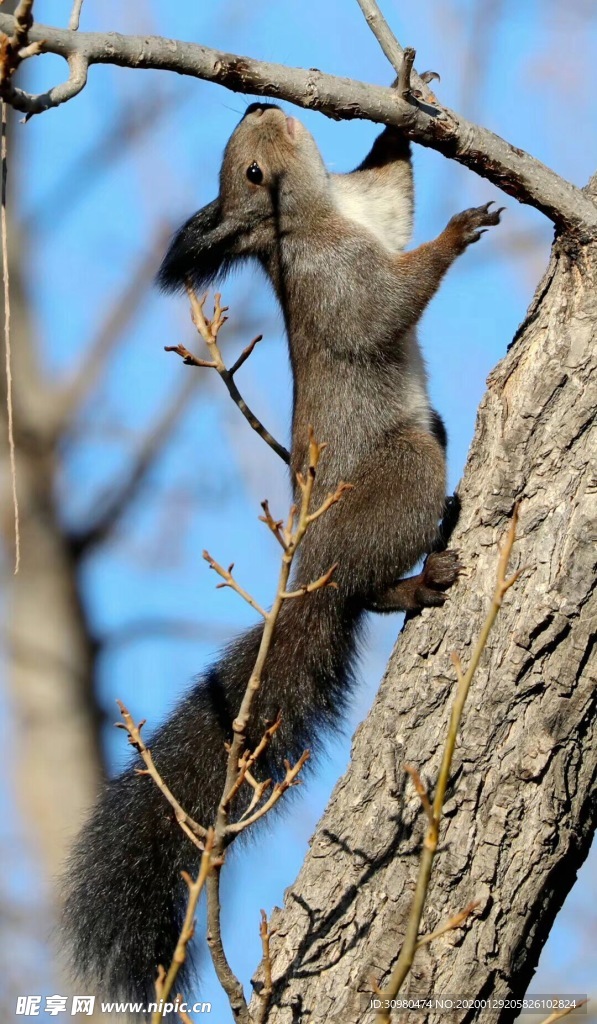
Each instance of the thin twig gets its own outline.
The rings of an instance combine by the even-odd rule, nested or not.
[[[253,795],[246,809],[238,820],[242,821],[250,816],[255,808],[259,805],[265,793],[273,785],[273,778],[268,778],[259,783],[249,771],[245,771],[244,780],[251,785],[254,791]]]
[[[72,11],[70,16],[68,28],[72,31],[76,31],[79,27],[81,10],[83,4],[83,0],[74,0]]]
[[[479,905],[479,901],[471,901],[464,909],[452,917],[443,925],[435,931],[424,936],[418,940],[416,948],[418,950],[423,946],[434,941],[448,932],[459,928],[468,918]]]
[[[300,598],[315,591],[324,587],[330,587],[337,590],[337,585],[331,578],[340,563],[335,563],[324,573],[316,580],[302,586],[298,589],[294,591],[287,591],[283,592],[282,596],[284,600]]]
[[[298,474],[297,479],[301,493],[301,506],[297,513],[296,525],[293,526],[294,513],[283,534],[284,548],[276,597],[270,611],[264,616],[265,623],[257,659],[239,710],[232,726],[233,738],[229,755],[227,777],[223,800],[220,806],[220,826],[223,826],[222,816],[227,819],[227,808],[224,797],[232,789],[238,770],[238,764],[246,744],[246,732],[253,701],[261,685],[262,673],[280,611],[284,602],[291,568],[297,551],[311,523],[317,519],[321,513],[341,498],[348,485],[341,482],[334,494],[329,495],[315,512],[311,513],[309,509],[319,460],[324,446],[317,444],[311,430],[309,449],[309,470],[305,476]]]
[[[376,0],[357,0],[369,27],[377,40],[384,54],[398,75],[398,93],[402,98],[406,95],[400,88],[400,83],[404,75],[408,75],[408,83],[410,88],[411,72],[421,98],[433,105],[437,102],[433,93],[427,86],[427,82],[417,74],[412,67],[414,61],[415,51],[410,48],[402,48],[389,26]],[[405,69],[406,60],[410,60],[409,67]],[[412,58],[407,58],[407,54],[412,54]]]
[[[10,291],[8,253],[8,243],[6,191],[7,179],[7,104],[2,100],[1,155],[2,173],[1,200],[1,223],[4,300],[4,324],[5,358],[7,425],[14,520],[15,540],[15,551],[14,574],[18,574],[20,563],[20,521],[17,489],[16,456],[14,432],[12,362],[10,327]]]
[[[395,70],[399,75],[404,52],[393,34],[378,5],[374,0],[357,0],[369,27],[377,40],[384,54]]]
[[[275,520],[271,514],[268,501],[264,500],[261,505],[265,515],[259,517],[260,521],[264,522],[271,531],[278,542],[285,551],[286,546],[282,534],[282,529],[284,524],[284,520]]]
[[[250,816],[241,818],[238,822],[227,825],[226,836],[233,836],[238,834],[266,815],[270,811],[289,788],[298,784],[298,775],[310,757],[310,750],[305,750],[296,763],[292,766],[288,761],[284,762],[286,770],[285,778],[282,782],[276,783],[268,800]]]
[[[239,768],[237,777],[231,789],[225,797],[224,802],[229,807],[246,778],[253,787],[258,801],[269,786],[272,780],[267,780],[262,783],[256,783],[251,774],[251,770],[266,750],[275,734],[279,730],[281,723],[281,714],[265,731],[258,745],[252,753],[247,752],[239,761]]]
[[[250,770],[272,738],[279,725],[279,720],[268,727],[252,754],[247,754],[247,732],[254,699],[260,688],[264,667],[280,612],[286,599],[288,582],[294,558],[307,531],[314,520],[341,498],[346,486],[341,483],[334,494],[328,496],[314,513],[309,510],[320,457],[325,445],[317,443],[310,429],[309,440],[309,468],[305,475],[297,474],[297,483],[301,497],[300,508],[293,507],[285,527],[271,516],[267,503],[263,504],[265,515],[262,519],[280,542],[283,552],[276,596],[270,611],[260,610],[264,618],[264,626],[256,661],[235,719],[232,724],[232,740],[229,744],[225,783],[216,816],[214,854],[221,859],[227,846],[239,834],[268,813],[289,788],[297,784],[299,775],[310,755],[306,750],[294,765],[285,760],[285,778],[274,786],[268,798],[259,804],[272,780],[259,783],[253,778]],[[227,995],[234,1018],[239,1024],[249,1024],[250,1016],[242,986],[229,964],[222,941],[219,878],[220,872],[218,868],[208,878],[207,889],[208,944],[217,976]],[[235,823],[229,819],[234,800],[243,782],[253,786],[254,794],[249,806]],[[230,570],[224,570],[207,555],[210,565],[255,608],[256,602],[236,585]],[[224,321],[225,309],[221,306],[217,295],[214,317],[215,335]],[[198,315],[198,328],[203,335],[209,330]],[[330,585],[328,572],[319,582],[319,586]]]
[[[33,6],[34,0],[20,0],[14,12],[14,22],[15,24],[14,35],[11,41],[14,50],[17,51],[28,45],[28,34],[33,24]]]
[[[233,365],[229,370],[230,375],[232,378],[250,356],[258,343],[263,340],[263,335],[259,334],[245,348]]]
[[[189,1015],[186,1011],[179,1008],[177,1012],[179,1017],[182,1024],[194,1024],[194,1023]],[[183,997],[181,993],[179,993],[176,998],[176,1003],[180,1005],[183,1001]]]
[[[416,55],[415,51],[411,46],[404,49],[402,62],[396,87],[398,94],[401,98],[406,100],[411,94],[411,76],[413,69],[414,60]]]
[[[266,1024],[271,997],[273,992],[272,971],[270,948],[270,938],[274,934],[270,929],[266,912],[262,908],[261,913],[261,918],[259,931],[262,945],[262,960],[264,979],[264,983],[259,993],[261,1001],[255,1024]]]
[[[235,1022],[239,1024],[251,1024],[249,1011],[242,985],[230,966],[224,949],[221,932],[221,906],[219,884],[221,871],[217,868],[209,875],[206,888],[207,898],[207,943],[217,977],[227,996]]]
[[[155,765],[151,752],[142,738],[141,733],[145,720],[136,725],[124,703],[118,699],[117,702],[124,722],[117,722],[117,727],[125,730],[129,736],[129,742],[138,752],[146,766],[146,770],[138,769],[137,774],[150,776],[173,809],[178,823],[185,833],[201,851],[203,851],[210,831],[195,821],[191,816],[186,813],[163,779]]]
[[[207,550],[203,550],[203,557],[208,563],[211,569],[224,579],[225,583],[217,584],[216,589],[229,588],[233,589],[240,596],[266,620],[269,615],[248,592],[243,588],[238,583],[232,575],[233,563],[226,569],[214,560]]]
[[[455,698],[452,706],[445,745],[432,807],[432,816],[429,822],[421,857],[413,902],[401,951],[386,986],[381,991],[381,999],[391,1001],[397,996],[411,968],[417,948],[423,940],[418,936],[435,856],[439,840],[439,832],[445,796],[449,781],[453,754],[464,707],[470,687],[493,625],[501,607],[505,594],[525,569],[520,569],[507,579],[506,574],[509,560],[515,539],[519,510],[515,507],[509,529],[498,561],[497,580],[492,603],[477,640],[467,669],[464,674],[458,654],[452,656],[458,682]],[[390,1009],[380,1009],[376,1017],[377,1024],[390,1024]]]
[[[216,292],[213,317],[208,322],[203,311],[206,295],[200,301],[192,287],[187,284],[187,291],[191,305],[192,320],[212,355],[211,361],[203,360],[196,356],[183,345],[165,346],[165,351],[174,352],[181,356],[185,364],[205,368],[215,369],[223,381],[232,399],[252,427],[287,465],[290,461],[290,455],[287,449],[276,440],[247,405],[234,382],[234,375],[249,357],[257,344],[262,339],[262,335],[257,336],[244,350],[230,369],[226,367],[218,345],[218,335],[221,328],[228,318],[224,315],[228,308],[221,305],[221,295]]]
[[[588,999],[584,999],[575,1005],[560,1011],[555,1011],[547,1017],[542,1020],[539,1024],[554,1024],[554,1022],[563,1018],[574,1012],[584,1006],[588,1004]]]
[[[408,765],[404,765],[404,770],[410,775],[426,815],[430,824],[433,820],[433,811],[426,788],[419,773],[415,767]]]
[[[327,512],[329,508],[340,500],[345,491],[352,489],[354,485],[341,481],[334,493],[330,493],[318,509],[314,512],[308,515],[307,520],[307,525],[309,525],[321,516]]]
[[[184,920],[169,969],[165,972],[163,966],[159,967],[155,986],[157,1001],[161,1008],[153,1012],[150,1024],[158,1024],[163,1019],[164,1005],[167,1002],[179,972],[186,959],[188,945],[194,935],[195,927],[195,917],[198,901],[206,881],[216,866],[213,854],[214,836],[213,830],[209,829],[207,833],[198,874],[194,881],[186,871],[181,872],[182,876],[188,887],[188,900]]]

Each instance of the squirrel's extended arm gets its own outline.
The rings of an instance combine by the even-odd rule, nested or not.
[[[457,257],[471,244],[477,242],[488,227],[498,225],[503,208],[489,210],[493,204],[490,202],[478,208],[472,208],[452,217],[445,229],[437,238],[420,246],[414,250],[402,253],[395,259],[397,272],[408,295],[408,300],[405,304],[401,325],[404,331],[415,325],[440,284],[442,277]]]

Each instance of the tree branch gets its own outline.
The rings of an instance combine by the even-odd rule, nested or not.
[[[69,68],[68,78],[63,82],[53,87],[45,93],[33,96],[16,87],[11,86],[7,89],[6,100],[14,109],[26,113],[25,121],[35,114],[41,113],[73,98],[86,86],[89,63],[83,55],[75,51],[66,57]],[[41,49],[37,53],[45,51],[44,40],[39,40]]]
[[[384,54],[399,76],[403,73],[406,52],[400,45],[392,32],[379,7],[375,0],[357,0],[359,5],[372,32],[375,36]],[[410,77],[415,86],[417,91],[424,100],[437,107],[437,100],[433,92],[429,89],[425,78],[420,76],[413,67]]]
[[[252,752],[247,747],[247,731],[254,699],[261,686],[264,667],[282,606],[287,597],[287,586],[296,553],[308,529],[315,520],[341,498],[347,485],[340,483],[333,495],[329,495],[317,510],[309,512],[320,457],[325,445],[316,443],[312,428],[309,428],[309,465],[306,474],[297,473],[296,477],[300,496],[298,506],[292,506],[285,530],[272,518],[265,503],[266,516],[262,519],[282,544],[283,550],[276,597],[269,611],[261,610],[252,597],[235,583],[229,570],[224,570],[204,551],[204,556],[213,568],[253,607],[258,609],[264,618],[264,627],[256,660],[239,708],[232,723],[233,736],[229,746],[224,789],[217,809],[214,834],[214,855],[222,863],[226,847],[235,837],[269,812],[289,788],[297,784],[299,775],[310,755],[307,749],[293,766],[285,760],[285,778],[274,786],[267,801],[261,803],[264,793],[271,785],[272,779],[257,782],[251,771],[280,725],[280,717],[267,727],[259,743]],[[207,940],[216,974],[228,997],[234,1020],[239,1024],[250,1024],[251,1018],[241,984],[229,964],[222,941],[219,872],[217,865],[207,883]],[[271,931],[262,916],[263,963],[266,974],[266,996],[262,999],[257,1021],[265,1022],[272,990],[269,949],[269,938]],[[244,782],[254,787],[254,795],[248,807],[236,822],[229,821],[235,799]],[[331,585],[323,576],[314,587]],[[223,311],[218,302],[217,322],[221,321]]]
[[[7,179],[7,107],[4,99],[1,103],[1,136],[0,151],[1,173],[1,194],[0,225],[3,277],[5,359],[7,430],[14,524],[14,574],[18,573],[20,564],[20,520],[17,481],[16,455],[14,421],[10,301],[10,285],[6,191]]]
[[[249,357],[257,344],[262,339],[262,335],[256,336],[244,350],[229,370],[224,363],[218,344],[218,335],[221,328],[228,318],[223,314],[229,309],[221,305],[221,295],[216,292],[214,302],[214,313],[212,319],[208,321],[204,314],[203,309],[207,296],[207,292],[200,301],[194,290],[187,283],[187,291],[191,305],[191,318],[198,332],[206,344],[213,357],[209,362],[194,355],[183,345],[165,346],[165,351],[178,354],[186,365],[215,369],[223,381],[232,399],[251,426],[288,466],[290,462],[290,454],[286,448],[277,441],[250,409],[240,393],[234,381],[234,375]]]
[[[217,865],[217,860],[212,854],[213,842],[213,832],[210,828],[207,834],[205,845],[201,859],[199,873],[194,881],[185,870],[181,873],[188,889],[188,901],[183,924],[170,966],[167,973],[161,964],[158,969],[158,974],[155,985],[155,990],[159,1006],[152,1014],[151,1024],[159,1024],[163,1019],[166,1005],[179,972],[186,959],[188,945],[194,935],[195,929],[195,916],[199,899],[205,884]]]
[[[217,869],[209,875],[206,888],[207,892],[207,942],[216,974],[228,999],[234,1021],[238,1024],[250,1024],[250,1017],[247,1004],[242,985],[232,969],[225,952],[222,940],[221,927],[220,873]]]
[[[197,822],[187,814],[165,782],[154,763],[151,751],[146,745],[141,735],[141,730],[146,720],[136,724],[127,708],[121,700],[117,701],[123,721],[115,723],[117,727],[126,731],[129,737],[129,743],[136,749],[146,766],[146,769],[135,769],[136,774],[149,776],[173,809],[177,823],[192,842],[202,851],[206,848],[205,841],[209,835],[208,829]]]
[[[123,291],[112,305],[103,321],[98,326],[96,335],[91,341],[72,377],[57,396],[57,427],[61,432],[76,427],[74,421],[88,397],[123,334],[138,311],[154,276],[157,262],[157,253],[162,247],[166,234],[163,229],[159,229],[154,241],[142,255],[137,264],[132,270]]]
[[[141,444],[132,467],[123,482],[113,490],[106,500],[99,514],[89,528],[71,536],[71,543],[75,551],[79,554],[104,541],[117,525],[136,497],[144,483],[150,470],[179,422],[197,389],[197,379],[193,376],[185,379],[183,385],[172,398],[168,406],[148,433]]]
[[[589,196],[527,153],[484,128],[471,123],[445,107],[431,108],[402,99],[395,90],[322,73],[255,60],[190,43],[159,37],[76,32],[35,24],[29,32],[29,41],[43,43],[43,50],[62,56],[70,62],[72,74],[69,81],[40,97],[31,97],[17,89],[11,100],[14,107],[35,114],[69,98],[83,87],[88,65],[111,64],[130,68],[166,70],[220,84],[233,91],[267,96],[319,111],[335,119],[359,118],[402,128],[415,141],[463,164],[520,201],[538,208],[561,229],[576,234],[583,241],[597,234],[597,207]],[[14,18],[0,14],[0,31],[12,32]]]
[[[33,24],[33,0],[20,0],[14,12],[12,35],[4,34],[0,39],[0,95],[3,100],[11,103],[13,95],[12,77],[22,61],[28,57],[38,54],[42,50],[39,43],[30,43],[28,36],[29,31]]]
[[[69,30],[78,31],[83,0],[74,0],[73,6],[69,22]]]
[[[155,639],[213,643],[217,638],[224,642],[229,637],[233,627],[226,628],[220,624],[198,622],[192,619],[149,617],[126,622],[97,638],[98,651],[100,655],[131,644]]]

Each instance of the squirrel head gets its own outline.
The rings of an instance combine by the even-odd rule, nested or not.
[[[242,120],[233,133],[226,148],[220,178],[220,197],[224,210],[232,215],[241,211],[250,217],[266,220],[292,215],[302,210],[311,202],[319,200],[326,192],[328,174],[314,139],[302,123],[275,105],[254,103],[249,106]]]
[[[254,103],[249,107],[227,144],[220,174],[220,193],[218,198],[194,214],[174,236],[158,275],[158,284],[167,291],[181,290],[188,281],[198,289],[224,275],[237,260],[250,257],[265,260],[275,252],[282,238],[298,228],[304,230],[307,224],[327,203],[331,205],[329,176],[313,137],[298,120],[287,115],[276,105]]]

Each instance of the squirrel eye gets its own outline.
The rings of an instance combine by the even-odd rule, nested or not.
[[[257,163],[253,162],[247,169],[246,174],[247,177],[250,182],[257,185],[261,184],[263,181],[263,173],[261,169]]]

